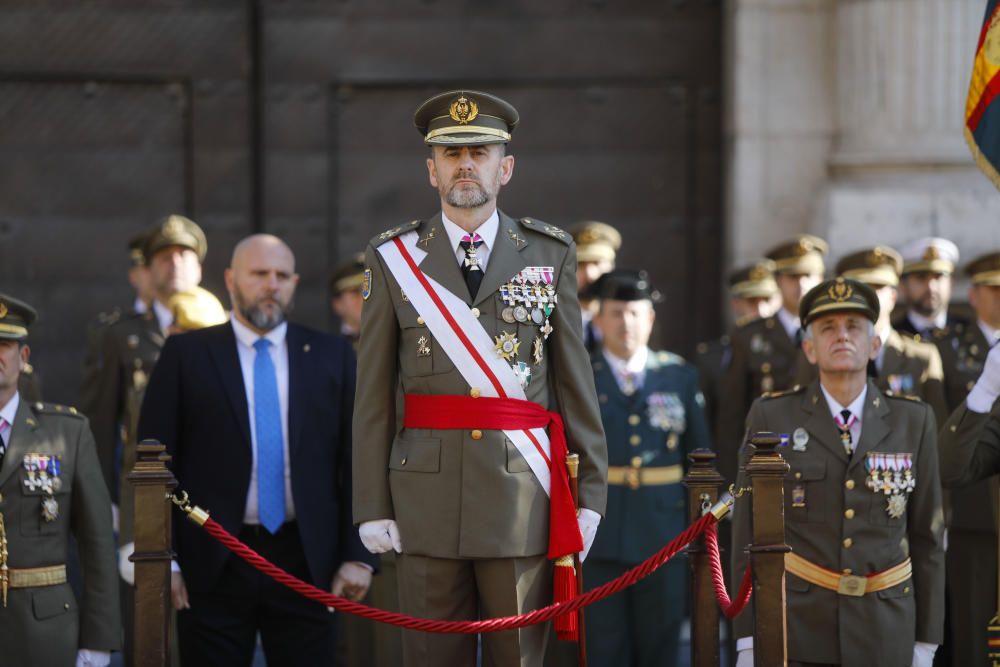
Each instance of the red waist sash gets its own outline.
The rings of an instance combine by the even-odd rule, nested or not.
[[[535,402],[509,398],[405,394],[405,428],[426,429],[469,429],[524,430],[548,464],[550,475],[550,517],[548,558],[553,559],[579,552],[584,547],[570,490],[565,460],[568,453],[562,417],[557,413],[549,411]],[[548,456],[541,450],[541,446],[528,430],[549,427],[550,452]]]

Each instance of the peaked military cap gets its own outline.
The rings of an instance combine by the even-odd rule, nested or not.
[[[807,234],[802,234],[774,247],[766,253],[766,257],[775,262],[775,273],[796,275],[809,274],[822,274],[825,270],[824,257],[829,251],[828,244],[821,238]]]
[[[874,286],[897,286],[903,265],[902,256],[895,250],[887,246],[876,246],[846,255],[836,264],[836,274]]]
[[[415,112],[414,123],[427,145],[458,146],[507,143],[519,121],[519,114],[512,105],[498,97],[484,92],[469,90],[445,92],[434,96],[422,103]]]
[[[994,252],[981,255],[969,263],[965,270],[970,277],[974,285],[1000,286],[1000,252]]]
[[[131,266],[143,266],[146,262],[144,251],[144,247],[148,231],[132,237],[128,242],[129,260]]]
[[[615,269],[600,276],[596,281],[586,288],[587,296],[594,299],[605,299],[625,301],[649,300],[658,303],[661,299],[661,294],[651,286],[647,272],[643,270],[621,269]]]
[[[749,265],[735,270],[729,274],[729,292],[731,297],[738,298],[768,298],[778,293],[778,288],[774,278],[775,263],[768,259],[760,259]]]
[[[622,243],[622,238],[618,230],[609,224],[597,221],[585,221],[576,224],[568,229],[577,245],[577,262],[589,262],[614,261]]]
[[[365,268],[363,252],[354,255],[334,268],[329,280],[330,293],[335,296],[348,291],[360,291],[362,287]]]
[[[878,320],[880,308],[878,297],[874,290],[866,284],[849,278],[839,277],[832,280],[825,281],[810,290],[802,299],[800,305],[800,319],[803,327],[807,326],[818,318],[824,315],[843,312],[859,312],[874,323]]]
[[[31,306],[26,303],[0,293],[0,339],[17,340],[27,339],[29,326],[37,319],[37,313]]]
[[[958,247],[952,241],[937,237],[927,237],[911,241],[901,247],[900,251],[904,261],[902,275],[918,272],[927,272],[945,274],[953,274],[960,257]]]
[[[207,242],[204,232],[195,222],[184,216],[176,214],[172,214],[158,222],[152,229],[148,231],[144,248],[144,253],[147,263],[157,251],[170,246],[179,246],[191,249],[198,255],[199,261],[203,261],[207,252]]]

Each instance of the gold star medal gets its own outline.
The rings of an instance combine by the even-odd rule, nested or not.
[[[498,356],[508,361],[515,359],[518,353],[520,343],[515,334],[505,332],[500,336],[495,337],[495,350]]]

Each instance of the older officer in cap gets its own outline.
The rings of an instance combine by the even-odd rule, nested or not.
[[[332,271],[328,284],[331,297],[331,308],[340,321],[340,333],[351,338],[356,351],[360,332],[362,306],[364,302],[361,293],[365,267],[363,253],[357,253],[341,263]]]
[[[592,375],[583,344],[575,277],[577,265],[574,243],[567,232],[533,218],[513,219],[497,209],[497,193],[513,176],[514,157],[504,151],[519,118],[514,107],[493,95],[468,90],[442,93],[420,105],[414,120],[432,155],[426,160],[430,183],[440,193],[441,214],[416,220],[377,235],[367,249],[358,382],[354,419],[354,512],[364,544],[374,552],[398,551],[400,608],[406,613],[429,618],[466,619],[517,614],[552,602],[553,560],[578,551],[585,557],[606,503],[606,448]],[[404,632],[404,665],[474,665],[477,642],[473,636]],[[547,627],[536,626],[518,631],[482,635],[483,665],[541,665]],[[565,474],[565,446],[580,456],[580,514],[575,517]],[[395,406],[399,387],[405,395],[405,418],[397,422]]]
[[[996,591],[997,549],[997,477],[974,481],[974,477],[963,478],[964,484],[950,483],[949,547],[947,561],[951,651],[954,666],[983,664],[983,655],[979,648],[986,642],[985,624],[996,611],[996,601],[990,591]],[[987,356],[1000,340],[1000,251],[977,256],[964,270],[972,282],[967,293],[977,321],[967,325],[957,324],[933,335],[944,365],[946,394],[949,411],[960,409],[967,396],[971,399],[979,378],[985,375]],[[975,412],[988,412],[983,404]]]
[[[720,384],[721,393],[728,398],[720,405],[716,438],[717,445],[724,449],[737,447],[743,435],[744,419],[753,400],[762,393],[786,389],[793,386],[797,361],[800,355],[801,327],[798,314],[802,296],[822,280],[825,268],[824,257],[828,252],[826,241],[804,233],[773,248],[765,256],[775,263],[774,278],[781,296],[781,306],[774,315],[749,322],[735,331],[732,337],[732,361]],[[723,469],[733,464],[719,461]]]
[[[681,484],[687,453],[711,446],[696,370],[675,353],[649,350],[648,343],[655,318],[653,303],[659,295],[651,287],[645,272],[616,270],[602,276],[595,285],[601,308],[595,319],[604,333],[601,350],[593,355],[592,363],[608,445],[608,509],[584,570],[585,588],[590,589],[616,578],[657,551],[668,536],[681,532],[687,524],[686,494]],[[673,664],[677,659],[680,628],[685,615],[687,570],[683,561],[671,561],[638,584],[587,609],[587,648],[594,665],[647,666]]]
[[[584,341],[589,352],[599,349],[601,333],[592,321],[598,309],[597,299],[591,297],[589,288],[604,274],[614,269],[616,258],[622,242],[621,236],[617,229],[606,223],[595,221],[584,221],[571,226],[567,231],[572,235],[577,247],[577,285],[583,318]]]
[[[110,663],[110,651],[120,648],[120,627],[110,504],[87,420],[72,407],[23,401],[17,389],[19,374],[29,358],[28,329],[37,316],[34,310],[24,303],[0,293],[0,648],[4,665],[67,665],[103,667]],[[83,592],[78,603],[67,581],[66,563],[70,533],[75,538],[83,573]]]
[[[749,432],[776,432],[788,440],[782,452],[790,467],[784,484],[786,540],[793,551],[785,557],[789,664],[908,666],[929,667],[943,634],[944,572],[943,523],[934,413],[925,403],[882,391],[867,376],[867,362],[877,357],[881,341],[874,331],[880,309],[877,293],[863,283],[840,277],[814,287],[801,301],[801,320],[806,329],[803,348],[810,362],[819,367],[819,379],[808,386],[764,395],[754,403],[746,423]],[[733,578],[739,582],[746,566],[745,546],[751,541],[750,503],[737,502],[734,518]],[[753,613],[743,613],[734,622],[740,653],[738,665],[752,664]],[[751,453],[748,444],[740,455],[744,463]]]
[[[948,311],[952,290],[952,277],[959,259],[959,251],[954,242],[933,236],[914,240],[902,246],[900,250],[904,262],[900,287],[906,309],[905,313],[893,322],[894,328],[902,334],[933,343],[935,334],[960,322],[964,321],[951,315]]]

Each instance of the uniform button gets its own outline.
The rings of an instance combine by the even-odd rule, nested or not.
[[[855,486],[855,484],[854,480],[850,479],[849,479],[845,481],[845,486],[848,490],[852,490]]]
[[[481,392],[479,388],[474,388],[470,389],[469,395],[474,398],[478,398],[481,396]]]
[[[641,437],[638,435],[634,435],[630,436],[629,441],[632,446],[636,446],[640,444],[641,442]]]
[[[771,370],[772,366],[769,362],[763,362],[760,368],[761,372],[765,374],[769,374]]]
[[[480,440],[483,436],[482,431],[477,429],[478,430],[473,430],[470,435],[473,440]]]
[[[844,575],[851,575],[853,572],[854,571],[850,568],[846,568],[842,571]]]
[[[910,588],[911,587],[908,586],[904,587],[903,592],[904,594],[908,594],[910,592]]]
[[[855,515],[855,511],[852,509],[849,509],[845,510],[844,515],[846,519],[853,519]]]
[[[481,310],[474,306],[471,310],[472,315],[477,318],[479,318],[481,314]]]
[[[641,467],[642,462],[642,458],[637,456],[631,459],[631,465],[633,468],[637,468]]]
[[[400,463],[401,466],[405,466],[407,462],[407,458],[405,457],[403,457]]]
[[[802,475],[802,473],[800,472],[795,472],[794,476],[796,480],[797,480],[801,479]]]
[[[422,316],[418,316],[417,320],[417,324],[422,326],[423,325],[425,324],[425,321],[423,317]]]
[[[957,426],[955,425],[951,425],[950,427],[950,431],[952,432],[956,432],[957,430]]]
[[[70,608],[70,604],[68,603],[64,603],[64,608],[65,610],[69,610]]]
[[[641,420],[640,416],[636,414],[634,414],[629,416],[628,421],[629,424],[634,426],[639,424]]]
[[[849,549],[853,545],[853,541],[852,538],[848,537],[848,538],[843,539],[842,544],[845,549]]]

